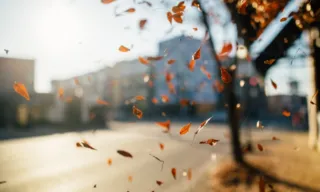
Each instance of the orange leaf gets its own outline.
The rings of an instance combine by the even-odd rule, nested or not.
[[[133,106],[132,110],[133,108],[133,114],[136,115],[138,119],[141,119],[143,115],[143,112],[139,109],[137,107]]]
[[[189,168],[187,174],[188,181],[189,180],[193,179],[192,178],[192,172],[191,168]]]
[[[125,12],[132,13],[136,11],[135,8],[130,8],[125,11]]]
[[[177,61],[173,59],[170,59],[170,61],[169,59],[167,63],[170,64],[170,65],[175,63]]]
[[[123,150],[117,150],[117,153],[125,157],[132,158],[134,157],[128,152]]]
[[[209,80],[211,79],[211,75],[206,69],[204,65],[201,65],[200,68],[201,72],[205,75],[206,75]]]
[[[141,64],[145,64],[145,65],[149,64],[149,61],[146,59],[142,57],[138,57],[138,59]]]
[[[126,52],[130,51],[130,49],[122,45],[117,49],[122,52]]]
[[[172,168],[171,171],[173,177],[176,181],[176,168]]]
[[[63,98],[64,94],[64,89],[63,88],[59,88],[58,93],[59,98]]]
[[[196,132],[194,134],[193,141],[193,143],[196,136],[208,123],[212,118],[211,116],[210,118],[209,118],[201,123],[199,127],[198,127]]]
[[[176,13],[183,12],[186,7],[184,3],[184,1],[180,1],[182,2],[179,2],[177,6],[173,6],[172,8],[172,12]]]
[[[163,143],[159,143],[160,149],[163,150],[164,150],[164,144]]]
[[[154,57],[147,57],[147,60],[152,61],[158,61],[164,58],[162,57],[164,56],[158,56]]]
[[[197,31],[199,29],[197,28],[193,28],[194,31]]]
[[[188,133],[191,126],[191,123],[186,124],[188,125],[183,126],[180,130],[180,135],[184,135],[184,134]]]
[[[178,23],[182,23],[183,21],[183,13],[181,12],[177,13],[176,13],[172,15],[173,20]]]
[[[100,1],[104,4],[108,4],[114,2],[116,0],[102,0]]]
[[[180,105],[183,107],[188,105],[190,102],[188,99],[181,99],[180,101]]]
[[[277,85],[271,78],[272,87],[273,85],[274,89],[277,89]]]
[[[192,59],[189,64],[188,66],[189,70],[193,72],[195,67],[196,61]]]
[[[80,83],[78,79],[79,78],[74,78],[74,82],[76,85],[80,85]]]
[[[152,98],[152,103],[157,104],[158,102],[157,98]]]
[[[216,80],[213,85],[213,89],[220,93],[223,92],[224,88],[224,86],[221,82],[220,84],[220,81]]]
[[[98,98],[96,101],[97,104],[104,105],[109,105],[109,103],[103,100]]]
[[[265,177],[261,176],[259,178],[259,192],[265,192],[265,183],[264,178]]]
[[[173,16],[171,12],[167,12],[167,18],[170,23],[171,24],[172,24],[172,20]]]
[[[284,17],[280,19],[280,22],[283,22],[287,20],[287,17]]]
[[[265,59],[264,64],[272,65],[275,61],[277,59],[268,59],[270,60],[266,60]]]
[[[108,165],[111,166],[112,164],[112,159],[110,157],[107,161]]]
[[[136,96],[135,99],[138,100],[145,100],[145,97],[140,95],[138,96]]]
[[[200,141],[199,144],[207,144],[212,145],[210,146],[216,145],[217,142],[219,142],[219,140],[213,139],[209,139],[206,141]]]
[[[160,186],[164,183],[162,181],[158,181],[157,179],[156,183]]]
[[[199,49],[194,53],[192,57],[193,57],[193,60],[197,60],[200,59],[201,55],[201,47],[199,47]]]
[[[289,111],[285,110],[283,110],[282,115],[286,117],[292,116],[291,115],[291,113]]]
[[[199,0],[193,0],[191,5],[194,7],[198,8],[199,11],[201,11],[200,5],[198,1]]]
[[[222,49],[218,55],[218,58],[223,58],[229,55],[229,54],[232,50],[232,44],[230,43],[225,43],[222,48]]]
[[[139,26],[141,30],[143,30],[145,26],[145,25],[147,22],[147,20],[145,19],[143,19],[139,21]]]
[[[175,94],[176,92],[174,84],[172,82],[168,82],[170,83],[167,83],[169,90],[169,91],[171,94]]]
[[[17,93],[23,97],[27,100],[28,100],[29,102],[30,98],[29,94],[24,84],[16,82],[14,82],[13,88],[16,93]]]
[[[133,177],[132,176],[128,176],[128,180],[131,184],[133,180]]]
[[[263,151],[263,146],[261,144],[257,144],[257,148],[261,151]]]
[[[172,121],[168,120],[164,122],[157,122],[155,123],[166,130],[163,132],[169,132],[170,130],[170,126],[171,122]]]
[[[279,140],[279,138],[278,138],[274,136],[273,135],[272,140]]]
[[[221,80],[225,83],[230,83],[232,79],[231,75],[229,73],[226,68],[221,67],[220,69],[221,75]]]
[[[166,95],[161,95],[161,99],[163,103],[165,103],[169,102],[169,97]]]
[[[165,76],[167,84],[168,83],[173,79],[174,75],[172,73],[168,72],[166,72]]]
[[[81,143],[80,142],[76,142],[76,147],[82,147]]]

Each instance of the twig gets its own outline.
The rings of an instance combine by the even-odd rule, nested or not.
[[[157,160],[162,163],[161,172],[163,169],[164,161],[157,157],[151,154],[148,154],[153,157]]]

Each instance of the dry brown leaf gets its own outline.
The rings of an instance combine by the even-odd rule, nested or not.
[[[193,54],[192,58],[193,60],[197,60],[200,59],[201,55],[201,47],[199,47],[199,49]]]
[[[171,171],[173,177],[176,181],[176,168],[172,168]]]
[[[274,89],[277,89],[277,85],[271,78],[271,83]]]
[[[139,21],[139,26],[141,30],[143,30],[145,26],[145,25],[147,22],[147,20],[145,19],[143,19]]]
[[[284,17],[280,19],[280,22],[283,22],[287,20],[287,17]]]
[[[143,116],[143,112],[135,106],[133,106],[132,111],[133,109],[133,114],[139,119],[141,119]]]
[[[259,151],[263,151],[263,146],[261,144],[257,144],[257,149],[258,147]]]
[[[193,72],[195,67],[196,61],[192,59],[189,64],[188,66],[189,70]]]
[[[165,129],[164,132],[169,132],[170,130],[170,126],[171,122],[172,121],[168,120],[164,122],[156,122],[156,124]]]
[[[122,45],[117,49],[121,52],[126,52],[130,51],[130,49]]]
[[[170,59],[170,61],[169,59],[167,63],[170,65],[175,63],[177,61],[173,59]]]
[[[270,60],[266,60],[265,59],[264,64],[272,65],[276,60],[277,59],[268,59]]]
[[[170,23],[171,24],[172,24],[172,20],[173,16],[171,12],[167,12],[167,18]]]
[[[163,143],[159,143],[159,146],[161,150],[164,150],[164,144]]]
[[[183,126],[180,130],[180,135],[183,135],[189,132],[191,125],[191,123],[186,124],[188,125]]]
[[[81,143],[80,142],[76,142],[76,147],[82,147]]]
[[[162,181],[158,181],[157,179],[156,183],[160,186],[164,183]]]
[[[90,145],[87,141],[83,140],[81,143],[83,147],[94,150],[97,150],[95,148]]]
[[[149,61],[146,59],[142,57],[138,57],[138,59],[141,64],[145,64],[145,65],[149,64]]]
[[[29,102],[30,98],[29,94],[24,84],[18,82],[14,82],[13,88],[15,92],[22,96],[23,97],[27,100],[28,100]]]
[[[225,84],[226,82],[226,84],[231,82],[232,81],[232,77],[231,76],[227,70],[228,69],[226,69],[222,67],[220,69],[221,75],[221,79]]]
[[[192,172],[191,168],[189,168],[187,174],[188,181],[189,180],[193,179],[192,178]]]
[[[272,140],[279,140],[279,138],[278,138],[274,136],[273,135]]]
[[[110,157],[107,161],[108,165],[111,166],[112,164],[112,159]]]
[[[117,150],[117,153],[125,157],[132,158],[134,157],[128,152],[123,150]]]
[[[289,111],[285,110],[283,110],[282,115],[286,117],[290,117],[291,115],[291,113]]]
[[[206,141],[200,141],[199,144],[208,144],[212,146],[216,145],[217,143],[218,141],[219,143],[219,140],[213,139],[209,139]]]
[[[265,183],[264,178],[265,177],[261,176],[259,178],[259,192],[265,192]]]
[[[109,103],[99,98],[96,100],[97,105],[98,104],[103,105],[109,105]]]

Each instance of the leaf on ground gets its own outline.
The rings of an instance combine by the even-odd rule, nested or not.
[[[231,82],[232,81],[232,77],[231,76],[227,70],[228,69],[226,69],[222,67],[220,69],[221,75],[221,79],[225,84],[226,82],[226,84]]]
[[[138,57],[138,59],[141,64],[148,65],[150,62],[146,59],[142,57]]]
[[[261,144],[257,144],[257,149],[258,147],[259,151],[263,151],[264,150],[262,145]]]
[[[117,153],[125,157],[129,158],[133,158],[133,157],[129,152],[122,150],[117,150]]]
[[[274,89],[277,89],[277,85],[271,78],[271,83]]]
[[[183,126],[180,130],[180,135],[183,135],[189,132],[190,128],[192,124],[190,123],[186,124],[188,125]]]
[[[172,121],[168,120],[164,122],[156,122],[157,125],[165,129],[164,132],[169,132],[170,130],[170,126],[171,122]]]
[[[14,82],[13,88],[15,92],[22,96],[23,97],[27,100],[28,100],[29,102],[30,98],[29,94],[24,84],[18,82]]]
[[[156,183],[160,186],[164,183],[162,181],[158,181],[157,179]]]
[[[173,177],[176,181],[176,168],[172,168],[171,171]]]
[[[163,143],[159,143],[159,146],[162,151],[164,150],[164,144]]]
[[[134,115],[139,119],[141,119],[143,116],[143,112],[135,106],[133,106],[132,109]]]
[[[291,113],[289,111],[285,110],[283,110],[282,115],[286,117],[290,117],[291,115]]]
[[[121,52],[126,52],[130,51],[130,49],[122,45],[117,49]]]

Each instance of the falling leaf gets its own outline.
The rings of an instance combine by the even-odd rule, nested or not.
[[[225,58],[225,57],[229,55],[229,54],[232,50],[232,44],[230,43],[225,43],[222,48],[222,49],[218,55],[218,59],[221,60]]]
[[[63,88],[59,88],[58,93],[59,98],[63,98],[64,94],[64,89]]]
[[[220,81],[216,80],[213,84],[213,86],[212,86],[214,90],[215,90],[220,93],[223,92],[224,88],[224,86],[221,82],[220,84]]]
[[[80,142],[76,142],[76,147],[82,147],[81,143]]]
[[[156,98],[152,98],[152,103],[157,104],[158,103],[158,99]]]
[[[212,146],[216,145],[217,142],[219,142],[219,140],[213,139],[209,139],[206,141],[200,141],[199,144],[208,144]]]
[[[167,12],[167,18],[170,23],[171,24],[172,24],[172,20],[173,16],[171,12]]]
[[[169,72],[166,72],[165,77],[167,83],[169,83],[174,77],[175,76],[171,73]]]
[[[268,59],[270,60],[266,60],[265,59],[264,64],[272,65],[276,60],[277,59]]]
[[[173,177],[176,181],[176,168],[172,168],[171,171]]]
[[[93,187],[94,188],[98,187],[97,186],[96,183]]]
[[[193,28],[194,31],[197,31],[199,29],[197,28]]]
[[[232,77],[231,76],[227,70],[228,69],[226,69],[222,67],[220,69],[221,75],[221,79],[225,84],[226,82],[226,84],[231,82],[232,81]]]
[[[259,178],[259,192],[265,192],[265,183],[264,178],[265,177],[261,176]]]
[[[196,136],[208,123],[212,118],[211,116],[210,118],[209,118],[201,123],[199,127],[198,127],[196,132],[194,134],[193,141],[193,143]]]
[[[73,98],[69,96],[70,97],[65,98],[65,102],[69,103],[72,102]]]
[[[4,49],[5,53],[8,54],[9,52],[9,50],[8,49]]]
[[[117,150],[117,153],[125,157],[132,158],[134,157],[128,152],[123,150]]]
[[[107,161],[108,165],[111,166],[112,164],[112,159],[110,157]]]
[[[100,1],[104,4],[108,4],[114,2],[116,0],[102,0]]]
[[[109,105],[109,103],[99,98],[96,100],[97,105],[98,104],[103,105]]]
[[[164,183],[162,181],[158,181],[157,179],[156,183],[160,186]]]
[[[132,111],[133,109],[133,113],[136,117],[137,116],[138,119],[141,119],[143,115],[143,112],[135,106],[133,106]]]
[[[18,82],[14,82],[13,88],[15,92],[22,96],[23,97],[27,100],[28,100],[29,102],[30,98],[29,94],[24,84]]]
[[[133,180],[133,177],[132,176],[128,176],[128,180],[131,184]]]
[[[180,1],[182,2],[179,2],[177,6],[173,6],[172,8],[172,12],[175,13],[183,12],[184,11],[186,7],[184,3],[184,1]]]
[[[261,144],[257,144],[257,148],[261,151],[263,151],[263,146]]]
[[[122,45],[121,45],[118,50],[121,52],[126,52],[130,51],[130,49]]]
[[[199,0],[193,0],[191,5],[194,7],[195,7],[200,11],[201,11],[200,4],[198,1]]]
[[[81,143],[83,147],[94,150],[97,150],[91,146],[87,141],[83,140]]]
[[[273,135],[272,140],[279,140],[279,138],[278,138],[274,136]]]
[[[289,111],[285,110],[283,110],[282,115],[286,117],[290,117],[291,115],[291,113]]]
[[[78,78],[74,78],[74,81],[75,85],[80,85],[79,79]]]
[[[200,68],[201,72],[205,75],[206,75],[209,80],[212,78],[211,74],[207,71],[204,65],[201,65]]]
[[[188,133],[191,126],[191,123],[186,124],[188,125],[183,126],[180,130],[180,135],[184,135],[184,134]]]
[[[199,49],[193,54],[192,58],[193,60],[197,60],[200,59],[201,55],[201,47],[199,47]]]
[[[165,103],[169,102],[169,97],[166,95],[161,95],[161,99],[163,103]]]
[[[170,59],[170,61],[169,59],[167,63],[170,65],[175,63],[177,61],[173,59]]]
[[[181,107],[188,106],[190,102],[188,99],[181,99],[180,101],[180,105],[183,106]]]
[[[142,57],[138,57],[138,59],[141,64],[145,64],[146,65],[150,63],[148,60]]]
[[[170,126],[171,122],[172,121],[168,120],[164,122],[157,122],[155,123],[166,130],[163,132],[169,132],[170,130]]]
[[[176,94],[175,86],[172,82],[168,82],[170,83],[167,83],[169,90],[170,94]]]
[[[192,59],[189,64],[188,66],[189,70],[193,72],[195,67],[196,61]]]
[[[145,98],[146,97],[139,95],[134,98],[137,100],[145,100]]]
[[[260,121],[257,121],[256,126],[256,127],[261,129],[264,128],[264,127]]]
[[[163,143],[159,143],[159,146],[162,151],[164,150],[164,144]]]
[[[133,13],[136,11],[135,8],[130,8],[128,9],[124,12]]]
[[[287,20],[287,17],[284,17],[280,19],[280,22],[283,22]]]
[[[192,172],[191,168],[189,168],[187,174],[188,181],[189,180],[193,179],[192,178]]]
[[[145,26],[145,25],[147,22],[147,20],[145,19],[143,19],[139,21],[139,26],[141,30],[143,30]]]
[[[271,83],[274,89],[277,89],[277,85],[271,78]]]
[[[152,61],[158,61],[164,58],[162,57],[164,56],[158,56],[154,57],[147,57],[147,60]]]
[[[314,105],[316,105],[315,101],[314,103],[313,100],[318,94],[318,90],[317,90],[312,97],[310,103]]]
[[[181,12],[177,13],[176,13],[172,15],[173,20],[178,23],[182,23],[183,21],[183,13]]]
[[[89,116],[90,120],[93,120],[96,116],[97,115],[91,112]]]

